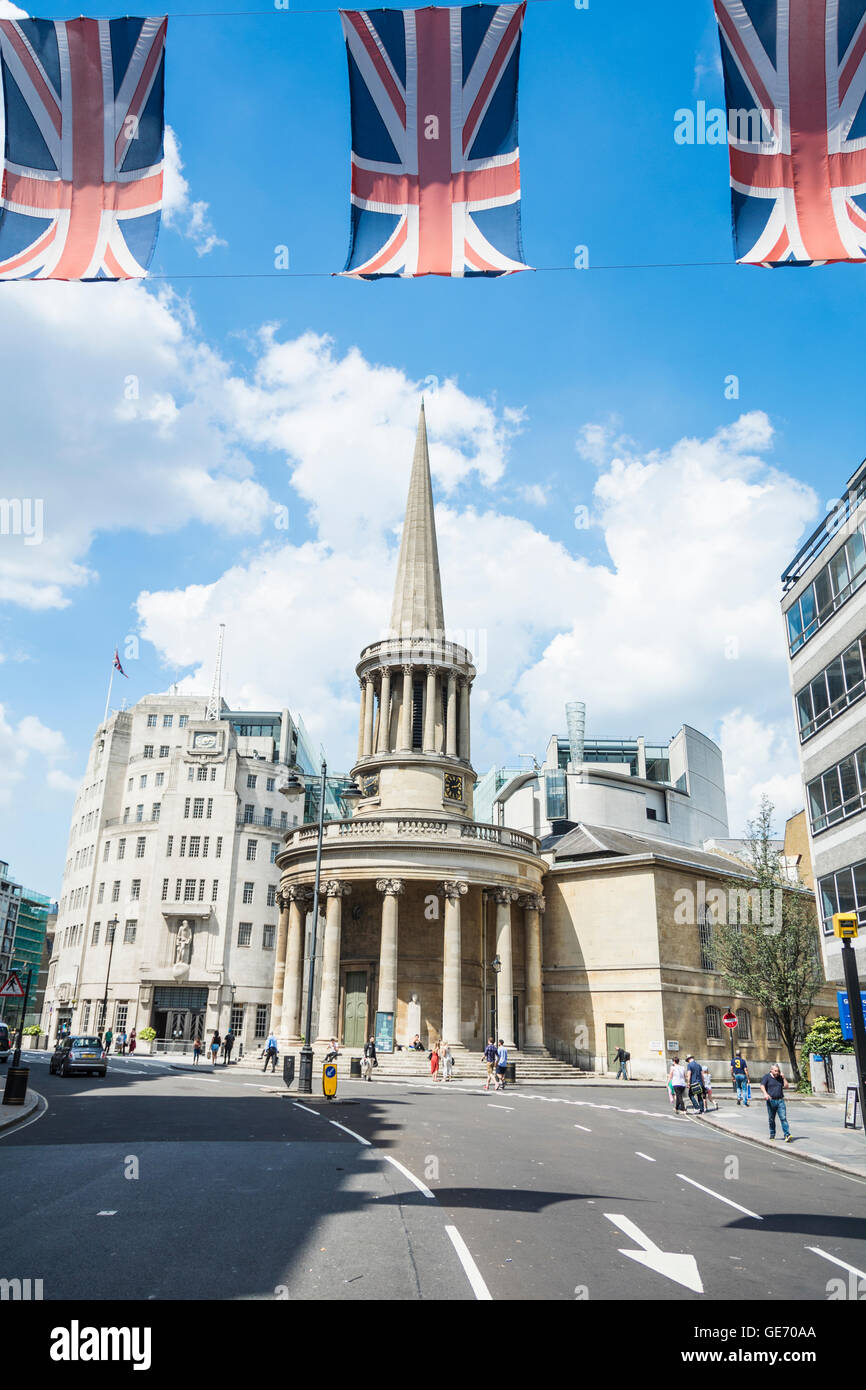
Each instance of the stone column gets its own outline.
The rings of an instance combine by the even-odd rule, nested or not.
[[[312,898],[312,889],[302,885],[292,885],[287,893],[289,904],[285,983],[280,1036],[288,1042],[297,1043],[301,1037],[300,1011],[303,988],[304,935],[306,907]]]
[[[400,721],[400,733],[398,741],[398,748],[402,751],[410,750],[412,746],[412,737],[413,669],[411,665],[405,665],[402,669],[403,678],[402,685],[402,699]]]
[[[289,918],[289,894],[277,893],[277,900],[280,912],[277,935],[274,973],[270,1014],[270,1028],[276,1032],[281,1028],[286,963],[286,952]]]
[[[339,880],[329,880],[322,884],[321,891],[326,900],[326,916],[319,1012],[319,1022],[317,1044],[327,1044],[332,1036],[338,1039],[338,1027],[341,927],[341,912],[342,898],[351,892],[351,885]]]
[[[461,1036],[462,990],[461,931],[461,898],[468,893],[468,883],[460,880],[443,881],[438,887],[445,900],[444,931],[442,1041],[447,1042],[453,1049],[462,1047]]]
[[[458,744],[457,683],[457,674],[452,670],[448,675],[447,698],[446,739],[446,756],[456,759]]]
[[[435,739],[435,725],[437,676],[436,667],[431,666],[427,668],[426,687],[426,695],[423,740],[423,751],[429,753],[436,752]]]
[[[366,708],[367,688],[366,681],[362,678],[360,681],[360,699],[357,759],[360,760],[364,755],[365,717]]]
[[[470,762],[470,727],[469,706],[470,682],[466,679],[462,679],[460,685],[459,712],[459,746],[458,757],[466,762]]]
[[[499,1034],[508,1049],[515,1047],[513,1036],[513,969],[511,915],[511,905],[518,895],[515,889],[497,888],[493,893],[496,909],[496,953],[500,959],[501,967],[496,977],[497,997],[497,1025]]]
[[[522,900],[524,915],[526,1001],[525,1041],[524,1045],[526,1049],[542,1048],[544,1044],[543,1017],[542,953],[541,916],[545,907],[545,898],[540,895],[530,895]]]
[[[375,692],[372,677],[368,675],[364,677],[365,699],[364,703],[363,756],[371,756],[373,751],[373,726],[375,699]]]
[[[391,711],[390,686],[391,673],[389,668],[385,667],[383,671],[381,684],[378,741],[378,752],[390,752],[389,744],[390,736],[390,715]]]
[[[381,879],[376,882],[377,890],[383,894],[379,973],[378,1001],[377,1010],[394,1012],[396,1026],[397,994],[398,935],[398,896],[404,889],[403,881],[398,879]]]

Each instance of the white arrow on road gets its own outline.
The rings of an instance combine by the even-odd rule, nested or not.
[[[638,1250],[620,1250],[620,1253],[627,1256],[684,1286],[698,1293],[703,1293],[703,1287],[695,1258],[691,1255],[663,1251],[641,1232],[639,1228],[624,1215],[604,1213],[605,1217],[642,1248]]]

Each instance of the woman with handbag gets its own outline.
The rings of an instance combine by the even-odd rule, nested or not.
[[[434,1043],[433,1047],[430,1054],[430,1063],[431,1077],[433,1081],[437,1081],[441,1079],[439,1075],[440,1056],[438,1043]]]

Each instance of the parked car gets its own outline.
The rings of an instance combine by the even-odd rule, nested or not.
[[[11,1042],[10,1033],[7,1025],[0,1023],[0,1062],[8,1062],[11,1049]]]
[[[70,1035],[58,1040],[55,1050],[49,1062],[49,1073],[69,1077],[73,1072],[94,1073],[105,1077],[107,1069],[107,1061],[103,1054],[101,1039],[92,1035]]]

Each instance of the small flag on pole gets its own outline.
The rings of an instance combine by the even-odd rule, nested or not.
[[[116,647],[115,649],[113,666],[119,673],[128,679],[127,673],[123,669],[120,660],[118,650]]]

